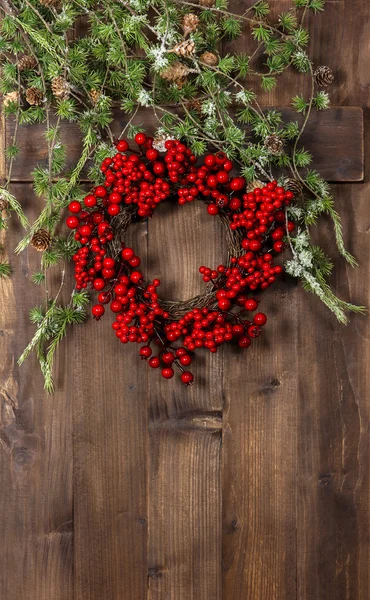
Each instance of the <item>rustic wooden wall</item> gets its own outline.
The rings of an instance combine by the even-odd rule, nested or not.
[[[228,351],[196,361],[197,385],[185,390],[173,381],[165,382],[142,366],[135,350],[118,346],[107,320],[76,328],[60,352],[57,369],[57,394],[52,398],[45,396],[35,360],[31,359],[19,370],[16,360],[32,334],[27,310],[39,300],[29,275],[37,268],[38,256],[32,249],[17,258],[10,256],[15,271],[11,281],[1,282],[0,369],[1,420],[0,425],[0,600],[308,600],[370,600],[369,563],[369,326],[366,317],[354,317],[347,328],[340,326],[319,302],[288,281],[265,296],[263,305],[270,316],[267,332],[247,353]],[[187,297],[202,289],[196,270],[200,264],[217,264],[224,252],[219,221],[210,219],[196,203],[176,211],[161,206],[161,217],[136,227],[132,234],[150,275],[160,275],[166,297]],[[317,64],[331,64],[337,76],[330,95],[334,105],[364,107],[366,132],[369,124],[370,4],[361,0],[328,0],[325,14],[311,19],[311,51]],[[338,294],[370,306],[368,275],[369,252],[369,169],[365,169],[365,183],[337,183],[334,187],[348,245],[361,262],[355,271],[339,261],[332,282]],[[28,182],[27,159],[22,172],[17,172],[13,189],[32,219],[39,209]],[[277,91],[266,96],[264,103],[287,107],[298,80],[291,72]],[[13,221],[6,242],[10,250],[22,236],[18,225]],[[331,224],[323,222],[320,234],[333,253]],[[343,170],[352,161],[352,146],[340,155]],[[24,134],[25,150],[35,146],[35,137]],[[362,136],[353,128],[354,149]],[[276,11],[286,5],[285,0],[275,0]],[[249,34],[246,27],[244,42],[247,51]]]

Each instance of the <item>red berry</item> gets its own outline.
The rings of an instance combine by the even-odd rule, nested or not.
[[[109,204],[107,211],[110,216],[117,216],[120,212],[121,209],[120,209],[119,205],[115,204],[111,204],[110,206]]]
[[[218,305],[221,310],[229,310],[231,307],[231,301],[226,298],[220,298],[218,301]]]
[[[109,202],[113,204],[120,204],[122,201],[122,195],[118,193],[114,192],[109,195]]]
[[[243,189],[245,185],[245,179],[242,177],[237,177],[233,179],[232,179],[230,183],[230,188],[234,191],[239,191]]]
[[[96,197],[90,194],[86,196],[84,200],[84,203],[86,207],[90,208],[94,207],[97,203]]]
[[[185,384],[189,385],[193,383],[194,378],[193,374],[189,371],[184,371],[181,375],[181,381]]]
[[[130,276],[132,283],[136,284],[143,278],[142,274],[138,271],[133,271]]]
[[[93,285],[94,289],[98,291],[102,290],[105,286],[105,282],[104,279],[100,278],[98,278],[93,281]]]
[[[160,366],[161,362],[159,357],[157,356],[153,356],[155,357],[150,358],[148,362],[149,366],[152,368],[157,368]]]
[[[248,299],[247,299],[245,303],[245,309],[249,311],[253,311],[257,309],[258,308],[258,304],[256,300],[252,298]]]
[[[100,304],[99,304],[92,306],[92,313],[95,319],[98,320],[102,317],[105,312],[105,311],[104,307]]]
[[[161,373],[162,375],[165,379],[169,379],[173,377],[174,375],[174,370],[170,367],[165,367],[167,368],[163,368]]]
[[[210,154],[205,156],[204,161],[205,165],[209,167],[213,167],[215,164],[216,163],[216,159],[214,155]]]
[[[285,246],[283,242],[281,241],[276,241],[275,243],[274,241],[273,247],[274,251],[280,253],[285,249]]]
[[[175,359],[175,355],[171,352],[167,352],[162,355],[162,362],[167,365],[171,365]]]
[[[229,179],[228,173],[226,171],[222,170],[217,173],[217,182],[223,184],[227,183]]]
[[[124,152],[128,150],[129,146],[129,145],[126,140],[120,140],[116,143],[116,147],[119,152]]]
[[[214,216],[218,214],[219,212],[219,207],[215,204],[209,204],[207,207],[207,211],[210,215]]]
[[[117,300],[113,300],[110,305],[111,310],[116,313],[120,312],[122,309],[122,304],[121,302]]]
[[[152,348],[151,350],[150,346],[142,346],[139,353],[143,358],[148,358],[150,357],[152,353]]]
[[[131,248],[124,248],[122,251],[122,258],[127,261],[131,260],[134,256],[134,250]]]
[[[238,343],[239,347],[244,348],[245,348],[249,347],[251,343],[251,339],[245,335],[238,340]]]
[[[146,151],[146,158],[151,161],[156,161],[159,155],[159,153],[157,149],[151,148]]]
[[[249,249],[254,252],[258,252],[262,247],[262,245],[260,241],[254,239],[249,241]]]
[[[78,218],[74,216],[68,216],[66,220],[67,227],[71,229],[75,229],[79,226],[80,222]]]
[[[253,321],[256,325],[261,326],[265,325],[267,321],[267,318],[265,314],[263,313],[258,313],[254,315]]]
[[[69,204],[69,208],[68,206],[70,212],[76,214],[80,212],[82,208],[81,203],[77,201],[73,201]]]
[[[185,366],[189,366],[191,364],[192,360],[191,356],[188,354],[184,354],[180,356],[179,360],[181,364],[181,365]]]
[[[147,138],[145,134],[141,132],[136,134],[135,139],[136,144],[137,144],[140,146],[145,144],[147,140]]]
[[[107,190],[102,186],[97,186],[95,189],[94,193],[96,197],[102,198],[106,197],[107,193]]]

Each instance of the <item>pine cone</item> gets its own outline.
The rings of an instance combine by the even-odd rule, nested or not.
[[[250,193],[254,191],[254,189],[258,188],[262,189],[266,184],[263,182],[259,180],[252,180],[254,181],[250,181],[247,185],[247,192]]]
[[[184,37],[186,37],[191,33],[197,30],[197,29],[199,22],[199,18],[196,14],[192,13],[188,13],[184,15],[182,22],[182,26],[184,34]]]
[[[191,111],[191,110],[195,111],[200,117],[202,114],[202,105],[199,99],[193,99],[186,102],[185,107],[186,105],[187,110]]]
[[[180,42],[173,47],[169,52],[175,53],[179,56],[183,56],[185,57],[193,55],[195,50],[195,45],[194,41],[190,40],[185,40],[181,42]]]
[[[99,99],[101,95],[101,93],[99,90],[93,89],[89,91],[89,93],[91,101],[95,105]]]
[[[202,54],[201,54],[199,58],[200,62],[204,63],[209,66],[215,66],[218,64],[219,60],[218,56],[211,52],[207,51]]]
[[[320,66],[315,69],[314,75],[317,85],[321,87],[326,87],[334,82],[334,74],[332,70],[329,66]]]
[[[39,230],[35,232],[31,240],[31,245],[38,251],[44,251],[48,249],[50,247],[52,239],[50,234],[47,230],[43,229],[39,229]]]
[[[1,197],[0,197],[0,212],[7,210],[8,206],[9,208],[9,203],[5,198]]]
[[[26,94],[26,99],[29,104],[35,106],[39,106],[42,104],[43,100],[43,93],[40,89],[35,87],[32,87],[27,89]]]
[[[19,101],[19,95],[17,91],[12,91],[14,92],[10,92],[4,95],[3,102],[3,104],[5,107],[9,105],[10,103]]]
[[[190,73],[190,69],[182,63],[177,60],[168,67],[161,73],[161,77],[166,80],[171,82],[175,82],[179,81],[183,79]]]
[[[55,97],[60,98],[64,98],[68,97],[70,89],[70,86],[68,82],[61,76],[56,76],[58,77],[53,78],[51,85],[52,92]]]
[[[30,70],[35,68],[37,64],[37,62],[34,56],[29,55],[25,55],[19,59],[18,64],[17,62],[19,71]]]
[[[164,133],[157,133],[154,138],[153,143],[153,148],[154,148],[160,152],[166,152],[165,142],[168,140],[172,139],[170,136]]]
[[[215,6],[215,0],[199,0],[200,7],[201,6],[205,8],[211,8]]]
[[[278,155],[282,153],[283,149],[283,140],[276,134],[272,134],[268,136],[267,136],[264,142],[265,147],[268,149],[271,154]]]
[[[286,189],[292,192],[294,195],[296,197],[301,195],[303,190],[303,186],[301,182],[298,180],[292,179],[288,180],[288,181],[286,185]]]

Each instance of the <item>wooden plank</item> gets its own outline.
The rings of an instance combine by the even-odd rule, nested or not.
[[[111,327],[112,318],[108,314],[98,324],[91,319],[83,328],[77,328],[69,340],[70,364],[73,368],[69,371],[70,393],[73,397],[74,502],[75,548],[75,600],[120,600],[124,598],[143,600],[147,598],[147,530],[148,526],[147,507],[147,410],[146,365],[141,364],[137,348],[122,347]],[[140,251],[145,269],[146,253],[146,223],[130,227],[134,244]]]
[[[73,562],[72,447],[72,396],[66,394],[66,380],[64,368],[67,358],[67,347],[62,345],[57,366],[58,378],[58,390],[53,398],[47,397],[43,389],[43,382],[35,359],[31,356],[22,367],[18,369],[16,361],[34,333],[34,327],[29,324],[28,313],[31,307],[40,303],[40,289],[30,282],[30,275],[38,268],[39,254],[31,248],[17,258],[12,250],[24,233],[13,219],[6,240],[9,258],[13,268],[13,277],[0,281],[1,307],[0,324],[0,354],[2,358],[0,369],[0,485],[1,493],[0,516],[0,534],[2,542],[0,549],[0,597],[7,600],[73,600]],[[30,219],[37,216],[37,201],[34,197],[30,185],[12,187]]]
[[[268,323],[262,336],[245,352],[228,349],[224,356],[225,402],[223,439],[223,560],[224,571],[223,592],[226,600],[258,600],[287,598],[296,599],[296,513],[297,375],[297,290],[286,282],[262,297],[260,309],[268,315]]]
[[[261,336],[248,350],[240,351],[228,348],[224,355],[225,406],[224,410],[222,483],[223,489],[223,597],[228,600],[300,600],[296,590],[297,546],[296,532],[297,522],[296,506],[297,444],[297,358],[298,292],[295,284],[284,279],[261,295],[260,310],[268,316],[267,325]],[[305,80],[299,77],[298,82],[290,69],[273,92],[264,94],[263,105],[288,106],[294,93],[305,93]],[[227,45],[226,51],[237,50],[238,43],[240,52],[253,53],[255,46],[250,34],[250,26],[245,24],[243,39]],[[247,0],[241,2],[235,0],[231,8],[241,14],[251,3]],[[287,1],[273,2],[274,13],[287,9]]]
[[[195,374],[195,386],[187,388],[182,387],[176,372],[176,380],[163,381],[157,372],[148,373],[149,400],[149,517],[148,568],[149,580],[148,599],[153,600],[221,600],[221,490],[220,485],[222,406],[222,355],[198,354],[190,370]],[[161,296],[168,298],[188,298],[200,292],[204,285],[197,269],[202,264],[215,266],[222,260],[224,246],[224,236],[219,219],[210,219],[202,204],[193,203],[180,207],[159,206],[159,213],[149,222],[148,255],[150,259],[148,270],[151,277],[158,276],[163,282]]]
[[[363,141],[363,116],[361,108],[355,106],[349,107],[335,107],[327,111],[313,111],[307,126],[301,138],[301,145],[311,152],[313,157],[312,168],[319,170],[323,177],[330,181],[337,182],[353,182],[362,181],[363,177],[364,152]],[[44,167],[47,163],[47,147],[43,135],[45,128],[43,123],[19,127],[18,141],[21,150],[13,167],[13,181],[32,181],[31,172],[38,164]],[[62,142],[66,144],[68,148],[67,169],[72,168],[78,160],[82,149],[80,132],[77,123],[64,123],[62,127]],[[125,125],[125,116],[117,110],[112,126],[112,130],[115,136],[119,136]],[[149,115],[149,121],[154,123],[154,116],[146,109],[139,111],[135,119],[135,124],[147,123]],[[290,108],[278,108],[283,114],[285,119],[302,122],[303,118]],[[8,120],[6,132],[7,139],[11,139],[14,128],[14,121]]]
[[[307,600],[313,597],[362,600],[369,597],[370,587],[368,566],[370,555],[368,539],[369,525],[369,493],[370,489],[368,445],[369,433],[369,378],[368,374],[369,352],[369,322],[362,316],[352,317],[349,327],[339,326],[333,317],[310,296],[301,294],[299,300],[300,314],[305,314],[305,326],[299,329],[299,348],[304,345],[305,351],[299,355],[299,396],[298,457],[299,461],[298,494],[298,509],[300,517],[298,521],[298,597]],[[367,214],[369,184],[360,192],[357,186],[336,187],[336,203],[341,214],[348,216],[344,223],[345,239],[349,240],[350,248],[362,260],[359,269],[346,268],[339,260],[332,283],[339,296],[369,305],[369,286],[363,282],[367,280],[370,249],[368,236],[363,235],[363,216]],[[325,228],[323,232],[328,246],[331,233]]]
[[[299,504],[298,538],[301,542],[298,548],[298,597],[307,600],[322,598],[364,600],[370,597],[369,563],[370,559],[369,532],[370,527],[369,434],[370,401],[369,396],[369,319],[362,316],[352,317],[349,327],[339,326],[331,315],[310,297],[302,294],[300,298],[300,313],[306,317],[300,333],[300,342],[305,344],[305,355],[300,355]],[[340,3],[332,3],[326,7],[326,16],[318,21],[312,20],[313,45],[318,63],[331,65],[335,72],[336,82],[332,89],[333,102],[350,104],[354,101],[365,110],[365,131],[369,131],[369,73],[364,66],[370,58],[370,48],[364,42],[370,15],[370,4],[357,1],[353,3],[346,0]],[[344,298],[369,306],[368,268],[370,248],[368,229],[369,165],[366,161],[365,185],[335,186],[333,190],[337,208],[343,219],[344,237],[349,248],[359,260],[360,268],[352,269],[337,259],[333,281],[337,294]],[[321,226],[320,235],[329,251],[333,251],[331,226],[325,229]],[[369,154],[368,140],[365,156]]]

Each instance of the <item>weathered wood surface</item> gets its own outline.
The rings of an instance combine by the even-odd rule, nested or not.
[[[336,182],[358,182],[363,180],[364,165],[363,112],[360,107],[343,107],[337,106],[328,111],[313,111],[307,126],[300,140],[300,146],[309,151],[313,157],[312,168],[319,170],[323,177],[329,181]],[[18,136],[19,143],[21,150],[14,164],[12,175],[14,181],[32,181],[32,171],[37,165],[46,166],[48,158],[47,145],[44,136],[44,124],[34,124],[29,126],[20,126]],[[74,123],[67,123],[63,125],[62,141],[68,148],[66,169],[71,169],[77,162],[82,150],[81,137],[78,125]],[[119,137],[127,122],[127,117],[117,109],[111,128],[113,135]],[[305,118],[298,114],[291,108],[276,108],[283,113],[284,120],[293,120],[301,124]],[[148,129],[148,109],[141,109],[136,115],[133,123],[138,125],[145,123]],[[14,121],[9,120],[5,131],[6,142],[10,143],[14,130]],[[152,117],[153,125],[156,123]]]
[[[39,298],[29,276],[37,268],[38,254],[30,249],[17,258],[11,256],[14,272],[12,280],[1,281],[0,370],[1,411],[0,430],[0,600],[306,600],[368,600],[370,596],[369,565],[370,486],[369,443],[369,319],[355,316],[347,328],[340,326],[320,303],[287,280],[264,296],[263,305],[270,317],[266,333],[246,354],[228,350],[216,357],[202,356],[196,367],[200,383],[191,389],[181,389],[173,382],[164,382],[142,365],[134,348],[120,348],[107,321],[77,327],[61,351],[57,369],[58,394],[47,398],[33,357],[19,370],[15,360],[33,333],[26,314]],[[162,217],[132,229],[133,242],[140,250],[148,274],[162,277],[165,297],[186,297],[202,289],[196,270],[200,264],[217,265],[223,254],[222,235],[217,219],[209,219],[196,203],[175,211],[160,207]],[[327,1],[326,12],[310,20],[311,48],[316,64],[331,64],[337,79],[330,92],[333,105],[364,108],[366,132],[369,122],[370,47],[367,41],[370,18],[370,5],[359,0]],[[332,282],[338,294],[370,306],[368,275],[369,254],[369,168],[366,164],[365,183],[335,185],[333,189],[344,224],[344,237],[361,264],[357,270],[338,262]],[[288,106],[297,84],[295,74],[284,75],[285,86],[264,97],[264,105]],[[32,219],[39,206],[28,183],[16,183],[13,188]],[[322,222],[320,239],[333,252],[331,224]],[[12,249],[22,233],[14,221],[7,236],[7,248]],[[356,132],[344,155],[352,159],[359,140]],[[25,162],[16,179],[28,181],[31,162]],[[25,151],[38,148],[35,138],[24,137]],[[244,51],[248,51],[249,31],[246,27]],[[276,10],[286,8],[285,0],[277,1]],[[365,153],[370,152],[366,135]]]

